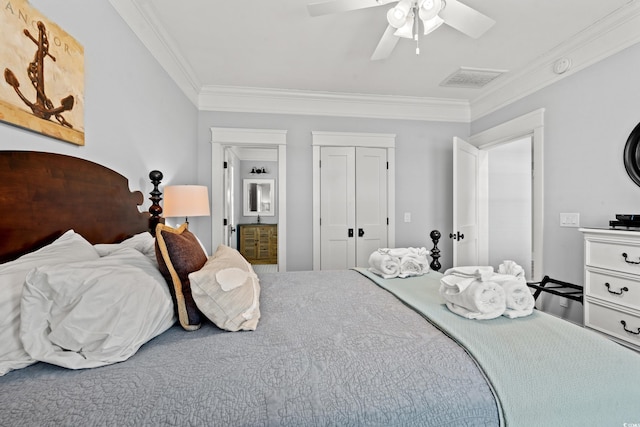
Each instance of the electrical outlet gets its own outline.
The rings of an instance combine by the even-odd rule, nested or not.
[[[409,212],[405,212],[404,215],[404,222],[406,223],[410,223],[411,221],[411,213]]]
[[[563,227],[579,227],[580,225],[580,214],[578,213],[560,213],[560,226]]]

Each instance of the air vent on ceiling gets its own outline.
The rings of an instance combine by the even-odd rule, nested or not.
[[[483,87],[501,75],[507,72],[506,70],[482,69],[470,68],[466,67],[462,67],[452,74],[443,81],[439,86],[449,87],[472,88],[481,88]]]

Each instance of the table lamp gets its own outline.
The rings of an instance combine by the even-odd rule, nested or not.
[[[192,185],[174,185],[164,187],[164,202],[163,211],[164,217],[185,217],[185,221],[188,226],[188,217],[199,216],[210,216],[210,211],[208,193],[208,189],[206,186]]]

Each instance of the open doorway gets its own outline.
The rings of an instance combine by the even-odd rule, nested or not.
[[[505,260],[512,260],[524,268],[526,278],[531,278],[533,226],[532,221],[532,150],[531,137],[529,136],[495,146],[488,150],[487,162],[488,176],[488,264],[497,267]]]
[[[495,152],[499,158],[499,148],[506,150],[503,156],[513,161],[515,154],[508,152],[522,150],[521,154],[529,164],[518,164],[522,177],[520,191],[527,193],[527,176],[530,177],[530,228],[525,221],[519,226],[522,234],[530,232],[531,240],[523,238],[520,253],[530,250],[530,257],[521,256],[531,262],[523,261],[518,263],[528,272],[527,281],[538,281],[542,279],[544,269],[543,261],[544,173],[544,109],[539,109],[471,136],[469,142],[482,151],[488,153]],[[489,242],[497,237],[490,237],[489,221],[485,220],[480,226],[481,251],[488,256],[489,252]],[[528,216],[523,210],[528,209],[521,206],[519,215]],[[520,147],[506,148],[520,141]],[[530,145],[530,150],[526,147],[526,143]],[[504,259],[513,259],[511,255]],[[488,206],[486,206],[487,214],[488,218]],[[507,256],[503,254],[495,257]],[[489,195],[485,194],[487,201]],[[511,239],[512,245],[515,239]],[[530,153],[528,157],[526,152]]]
[[[277,208],[278,152],[276,148],[269,148],[246,146],[225,146],[224,150],[226,162],[225,174],[225,211],[229,213],[225,218],[227,222],[225,237],[229,239],[229,246],[235,247],[252,265],[255,272],[278,272],[278,233],[279,213]]]
[[[220,244],[232,245],[234,239],[240,251],[242,225],[246,222],[250,222],[256,234],[265,244],[258,243],[255,247],[254,258],[259,260],[251,265],[261,264],[260,258],[273,255],[276,261],[270,258],[267,263],[279,271],[286,271],[286,130],[229,128],[212,128],[212,245],[214,249]],[[273,218],[264,219],[269,216],[265,214],[244,219],[243,195],[239,192],[244,188],[242,180],[251,178],[254,167],[261,172],[254,176],[272,174],[271,181],[275,184],[272,192],[275,196],[270,210],[277,213],[277,222],[272,222]],[[259,152],[274,160],[268,165],[265,158],[262,162]],[[234,161],[233,167],[230,171],[228,161]],[[248,233],[250,227],[245,227]]]

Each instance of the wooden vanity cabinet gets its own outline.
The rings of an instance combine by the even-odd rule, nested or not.
[[[249,263],[254,264],[277,264],[277,249],[278,245],[277,238],[277,224],[239,224],[238,246],[240,253],[246,258]]]

